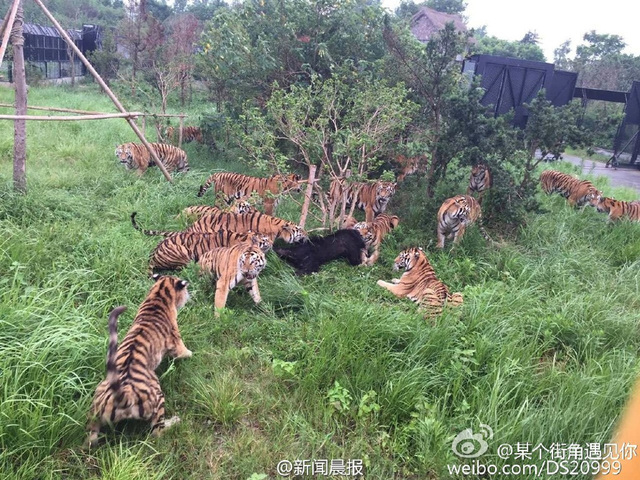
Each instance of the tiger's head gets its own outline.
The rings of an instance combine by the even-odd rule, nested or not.
[[[246,248],[238,258],[237,271],[245,278],[251,280],[256,278],[266,265],[266,258],[264,252],[256,245],[252,243]]]
[[[250,232],[251,236],[250,237],[252,244],[258,247],[262,252],[266,253],[272,249],[273,243],[271,239],[268,235],[257,233]]]
[[[178,310],[186,304],[190,297],[188,290],[187,291],[188,282],[177,277],[173,276],[168,276],[157,274],[153,274],[152,278],[155,282],[149,294],[155,294],[164,297],[168,297],[169,303],[175,305]]]
[[[352,229],[353,229],[359,232],[363,239],[367,248],[371,246],[375,239],[375,235],[373,229],[371,229],[369,224],[365,222],[360,222],[353,225]]]
[[[485,164],[478,163],[480,164],[473,165],[472,168],[471,172],[473,176],[478,176],[478,175],[486,173],[489,167]]]
[[[394,262],[393,270],[396,271],[403,269],[408,272],[414,268],[417,264],[420,261],[421,257],[426,257],[421,247],[413,247],[404,250],[397,256]]]
[[[115,152],[116,158],[117,156],[119,162],[124,165],[128,169],[134,169],[135,167],[133,160],[133,156],[131,148],[131,143],[127,143],[116,146]]]
[[[621,207],[618,201],[614,199],[609,197],[605,197],[600,195],[590,201],[591,205],[595,207],[598,212],[605,213],[609,213],[614,212]]]
[[[377,183],[376,190],[376,197],[375,202],[380,206],[386,206],[386,205],[395,193],[396,186],[396,182],[387,182],[381,181]]]
[[[239,200],[235,200],[229,208],[229,211],[239,214],[244,214],[256,212],[256,208],[252,204],[247,201]]]
[[[292,173],[285,175],[278,174],[273,176],[273,178],[276,178],[278,182],[281,186],[283,192],[290,191],[300,192],[302,188],[300,183],[301,177],[297,174]]]
[[[308,235],[304,229],[297,225],[288,221],[282,228],[279,235],[286,243],[295,243],[303,241],[304,242],[308,241],[309,239]]]

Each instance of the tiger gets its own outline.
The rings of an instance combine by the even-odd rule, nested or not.
[[[215,213],[219,211],[226,212],[230,212],[239,214],[252,213],[257,211],[255,207],[246,201],[237,201],[225,208],[220,208],[215,206],[201,205],[186,207],[178,217],[182,217],[191,220],[196,220],[205,215]]]
[[[411,175],[419,171],[421,162],[426,162],[426,157],[423,155],[418,156],[408,157],[404,155],[398,155],[395,157],[395,161],[401,168],[400,173],[397,177],[397,182],[403,182],[407,175]]]
[[[141,176],[150,166],[155,166],[155,163],[149,151],[143,144],[130,143],[126,143],[117,146],[115,152],[116,156],[123,165],[129,170],[137,170],[137,174]],[[168,171],[187,172],[189,169],[186,152],[172,145],[161,143],[150,143],[160,160]]]
[[[290,191],[301,192],[300,176],[296,174],[291,174],[285,175],[279,174],[275,174],[265,178],[254,177],[238,173],[228,172],[213,173],[200,188],[197,196],[202,197],[213,184],[217,192],[220,191],[226,196],[226,200],[229,204],[232,199],[245,199],[255,192],[262,198],[264,207],[264,214],[272,215],[275,208],[278,202],[276,195]]]
[[[152,434],[158,436],[168,427],[180,421],[179,417],[175,416],[165,422],[164,396],[155,370],[167,353],[175,358],[187,358],[192,356],[192,352],[186,348],[179,331],[177,321],[178,310],[189,300],[188,282],[172,276],[154,275],[155,282],[146,298],[141,305],[131,327],[118,347],[117,323],[119,315],[126,309],[126,305],[114,308],[109,317],[109,341],[106,365],[106,378],[97,387],[88,416],[87,429],[88,435],[83,448],[89,448],[96,445],[101,427],[106,424],[112,424],[124,419],[141,419],[150,421]]]
[[[352,228],[358,231],[363,237],[367,251],[364,258],[363,265],[370,266],[374,264],[379,257],[380,253],[379,249],[383,239],[386,235],[398,225],[400,219],[396,216],[390,216],[386,214],[379,214],[371,223],[361,222],[355,224]]]
[[[596,208],[598,212],[604,213],[608,213],[608,220],[613,221],[626,217],[633,221],[640,221],[640,201],[635,201],[629,202],[618,200],[609,197],[599,196],[595,200],[591,200],[591,204]]]
[[[470,195],[474,192],[478,192],[478,201],[481,205],[484,194],[491,186],[491,174],[488,165],[480,163],[472,166],[471,174],[469,180],[469,185],[466,194]]]
[[[477,221],[479,229],[482,235],[487,241],[493,242],[482,225],[481,208],[478,202],[474,197],[467,195],[458,195],[444,201],[439,210],[437,218],[438,222],[437,228],[438,248],[444,248],[445,237],[449,238],[453,235],[454,243],[458,243],[463,236],[467,226]]]
[[[566,198],[571,206],[576,206],[593,205],[593,203],[601,193],[589,180],[580,180],[565,173],[551,170],[546,170],[540,174],[540,181],[542,190],[548,194],[557,193]]]
[[[182,142],[187,143],[191,142],[195,140],[199,143],[203,143],[203,136],[202,131],[200,127],[192,126],[184,126],[182,129]],[[164,135],[166,140],[170,141],[173,143],[177,143],[179,135],[179,127],[169,126],[165,129]]]
[[[182,232],[189,233],[214,233],[219,230],[226,230],[241,233],[253,232],[267,235],[273,240],[279,237],[288,243],[292,243],[308,240],[308,235],[300,226],[282,219],[257,212],[249,214],[236,214],[229,212],[218,212],[211,214],[205,215]],[[141,228],[135,220],[137,213],[133,212],[131,216],[133,227],[147,235],[169,237],[180,233],[180,231],[169,231],[149,230]]]
[[[266,266],[266,258],[264,253],[255,242],[243,242],[230,247],[222,247],[213,249],[203,254],[198,261],[202,273],[210,275],[216,279],[216,287],[214,303],[214,315],[217,319],[220,315],[220,309],[225,307],[229,291],[239,284],[245,286],[256,304],[262,302],[258,287],[257,278],[259,274]]]
[[[377,280],[377,285],[385,288],[398,297],[406,297],[427,309],[427,316],[438,316],[442,311],[445,303],[456,307],[463,303],[463,297],[461,293],[451,293],[446,285],[436,277],[435,273],[427,257],[421,248],[413,247],[402,251],[395,260],[393,270],[405,269],[400,279],[392,279],[391,284],[382,280]]]
[[[397,182],[377,181],[375,182],[354,182],[347,185],[347,193],[346,206],[350,207],[355,198],[357,208],[365,211],[365,222],[372,222],[375,216],[384,212],[390,199],[394,195]],[[328,197],[332,207],[331,217],[335,208],[342,200],[344,189],[344,181],[339,179],[335,179],[331,182]]]
[[[231,246],[241,242],[255,241],[259,248],[266,253],[272,248],[273,242],[269,235],[249,233],[240,233],[223,230],[219,230],[213,233],[190,233],[180,232],[161,241],[150,256],[149,270],[151,274],[156,270],[170,270],[182,268],[192,261],[197,262],[204,253],[215,248]]]

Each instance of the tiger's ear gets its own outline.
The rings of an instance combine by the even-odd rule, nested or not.
[[[259,245],[259,240],[258,235],[255,235],[255,234],[251,236],[251,242],[253,246],[255,246]]]
[[[177,290],[181,290],[187,287],[189,283],[185,280],[179,280],[181,281],[177,282],[176,287]]]
[[[153,274],[151,278],[155,281],[157,282],[157,281],[163,276],[157,273],[156,273],[154,274]]]
[[[395,215],[391,217],[391,221],[390,223],[393,229],[397,227],[399,223],[399,218]]]

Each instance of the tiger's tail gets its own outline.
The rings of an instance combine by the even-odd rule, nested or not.
[[[481,215],[478,219],[477,224],[478,224],[478,228],[481,234],[485,239],[488,242],[492,244],[496,244],[495,243],[489,235],[485,229],[483,223]]]
[[[133,212],[131,215],[131,220],[132,224],[135,229],[140,231],[144,234],[150,236],[158,236],[169,237],[179,232],[174,231],[164,231],[150,230],[144,229],[138,225],[135,219],[137,212]]]
[[[120,306],[113,309],[110,314],[108,323],[109,331],[109,341],[106,362],[106,379],[111,389],[115,391],[119,390],[119,381],[116,364],[116,357],[118,345],[118,332],[117,334],[118,319],[119,315],[124,312],[127,308],[126,306]]]
[[[214,175],[211,175],[200,188],[197,197],[202,197],[214,182],[215,178],[214,179]]]

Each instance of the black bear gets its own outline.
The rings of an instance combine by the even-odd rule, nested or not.
[[[336,259],[345,258],[353,266],[361,265],[363,258],[363,252],[366,252],[364,240],[358,231],[349,229],[342,229],[323,237],[313,237],[304,243],[296,244],[291,247],[285,248],[280,247],[274,248],[275,253],[294,267],[298,275],[305,275],[319,271],[322,265]]]

